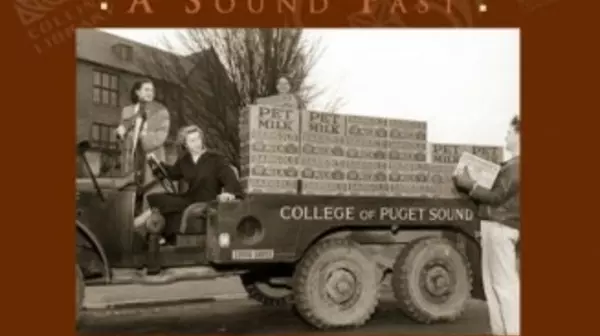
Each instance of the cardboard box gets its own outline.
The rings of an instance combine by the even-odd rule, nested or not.
[[[388,171],[429,171],[430,164],[425,162],[405,161],[395,161],[389,160],[391,161],[387,162]]]
[[[351,170],[359,170],[382,171],[388,171],[388,161],[382,160],[370,160],[352,159],[346,158],[345,163],[346,169]]]
[[[375,138],[388,138],[388,119],[371,117],[346,115],[346,136],[368,137]]]
[[[388,171],[388,181],[391,183],[414,184],[424,184],[429,183],[429,173],[425,170],[417,170],[399,171]]]
[[[312,134],[329,136],[333,139],[337,139],[343,141],[346,134],[346,116],[337,114],[312,111],[306,111],[302,113],[301,122],[301,129],[302,135]]]
[[[386,161],[388,158],[388,154],[386,149],[380,148],[376,148],[346,147],[346,158],[356,160],[365,160]]]
[[[265,178],[275,178],[294,179],[298,179],[300,174],[297,167],[292,166],[274,165],[264,165],[255,164],[249,165],[242,166],[242,176],[247,176]]]
[[[455,198],[460,197],[454,186],[452,179],[452,177],[455,167],[454,165],[446,164],[428,164],[429,181],[432,185],[434,197],[443,198]]]
[[[283,179],[271,178],[247,177],[240,180],[243,189],[248,193],[263,193],[286,194],[297,194],[298,186],[298,179]]]
[[[466,152],[462,154],[461,158],[454,171],[454,174],[458,174],[466,167],[468,167],[472,178],[481,186],[487,189],[491,189],[497,177],[501,167],[498,164],[488,161],[470,153]]]
[[[384,149],[388,149],[389,145],[389,142],[387,138],[368,137],[362,136],[352,136],[350,135],[345,137],[344,143],[347,147],[356,148],[371,148]]]
[[[351,196],[387,196],[389,193],[390,184],[386,182],[347,182],[348,188],[346,195]]]
[[[393,140],[404,140],[426,142],[427,140],[427,122],[423,121],[412,120],[404,119],[390,119],[388,123],[389,132],[388,137]]]
[[[504,153],[502,148],[498,146],[482,146],[478,145],[456,144],[430,143],[428,147],[428,161],[433,163],[452,164],[458,164],[459,161],[463,152],[471,153],[484,159],[491,162],[498,163],[502,162]]]
[[[341,158],[322,157],[303,155],[300,158],[300,178],[304,180],[329,181],[335,181],[344,182],[346,175],[345,160]]]
[[[273,155],[261,153],[251,153],[249,154],[245,154],[240,156],[241,166],[249,166],[251,161],[255,165],[267,165],[288,166],[292,166],[297,167],[299,164],[299,160],[300,156],[292,155]]]
[[[456,164],[458,163],[463,152],[472,152],[472,146],[468,145],[447,144],[435,143],[430,143],[428,153],[429,151],[429,162],[433,163],[446,164]]]
[[[242,111],[244,115],[240,117],[240,129],[241,141],[270,140],[299,142],[300,130],[300,111],[297,109],[281,107],[273,107],[261,105],[252,105]]]
[[[399,119],[390,119],[388,123],[388,136],[390,140],[415,141],[426,143],[427,139],[427,126],[426,122],[422,121],[407,120]]]
[[[504,161],[504,148],[497,146],[488,146],[474,145],[471,153],[485,160],[498,164]]]
[[[302,194],[320,195],[339,194],[344,192],[346,188],[345,181],[345,117],[341,115],[311,111],[305,111],[301,117],[301,151],[300,160],[302,184]]]
[[[427,162],[427,142],[416,141],[390,140],[388,142],[388,157],[390,162],[395,161],[406,161]]]
[[[427,162],[427,153],[418,151],[407,151],[391,150],[387,152],[387,156],[390,162],[395,161],[404,161],[423,162],[423,163]]]
[[[350,182],[387,182],[388,178],[386,172],[382,170],[383,171],[373,170],[348,170],[346,174],[346,179]]]
[[[345,180],[341,181],[333,181],[329,180],[323,181],[304,179],[302,181],[302,194],[307,195],[346,195],[348,188],[348,184]]]
[[[401,182],[397,183],[390,183],[389,191],[388,196],[405,197],[425,197],[430,198],[434,196],[435,191],[433,187],[430,183],[412,183],[408,182],[404,183]]]
[[[297,193],[298,180],[300,175],[299,163],[300,151],[300,110],[291,108],[259,105],[252,105],[243,111],[244,115],[240,116],[240,146],[241,176],[246,193],[258,192],[277,193]]]

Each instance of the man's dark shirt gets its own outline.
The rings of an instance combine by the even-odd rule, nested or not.
[[[508,161],[503,164],[496,180],[491,190],[476,186],[469,195],[479,206],[479,217],[484,220],[495,221],[516,229],[520,229],[520,161],[518,156]]]
[[[223,156],[217,153],[208,151],[201,156],[195,164],[191,156],[188,152],[183,156],[172,166],[164,165],[170,178],[174,180],[181,180],[185,181],[188,187],[182,196],[192,202],[205,202],[214,201],[217,197],[223,191],[239,196],[242,194],[240,183],[231,167]]]

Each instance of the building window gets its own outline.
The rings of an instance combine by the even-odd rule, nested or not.
[[[130,46],[123,44],[118,44],[113,47],[114,52],[116,53],[118,58],[124,61],[130,62],[133,61],[133,50],[132,46]]]
[[[108,106],[115,107],[119,106],[119,80],[118,76],[110,73],[94,70],[93,73],[93,101],[95,104],[104,105]]]
[[[99,153],[99,171],[98,176],[103,177],[115,177],[121,175],[121,157],[120,142],[116,139],[115,128],[117,126],[97,123],[93,123],[92,127],[90,140],[92,147],[92,149]]]
[[[119,142],[117,139],[115,131],[116,127],[117,126],[98,123],[94,123],[92,126],[91,143],[92,147],[110,150],[119,150]]]

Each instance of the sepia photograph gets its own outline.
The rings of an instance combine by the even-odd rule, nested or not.
[[[520,335],[520,221],[521,39],[519,28],[503,29],[138,28],[77,28],[75,34],[76,174],[76,333],[272,334],[329,331],[344,333]]]

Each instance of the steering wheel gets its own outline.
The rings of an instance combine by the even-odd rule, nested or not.
[[[147,162],[154,176],[157,178],[164,189],[169,192],[176,193],[177,189],[173,180],[169,176],[166,169],[161,162],[157,161],[154,157],[150,157]]]

